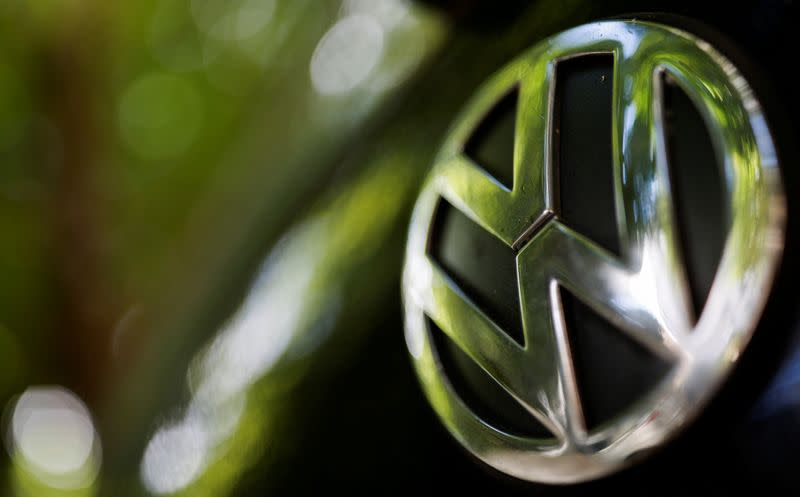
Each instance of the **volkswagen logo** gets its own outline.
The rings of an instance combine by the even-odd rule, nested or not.
[[[547,483],[576,483],[611,474],[669,440],[695,419],[733,369],[756,328],[770,292],[783,247],[785,202],[773,141],[760,106],[746,80],[726,57],[696,36],[663,24],[637,21],[606,21],[579,26],[542,41],[510,63],[480,88],[451,128],[413,210],[407,246],[403,280],[406,342],[424,392],[446,429],[472,454],[495,469],[523,480]],[[558,159],[554,149],[556,88],[560,64],[591,54],[604,54],[614,61],[611,76],[610,163],[619,250],[610,250],[565,218],[558,196]],[[663,95],[666,76],[678,85],[694,104],[708,132],[721,172],[723,197],[728,223],[712,284],[701,309],[693,309],[679,229],[665,136]],[[619,333],[667,365],[665,374],[631,404],[600,424],[587,424],[584,392],[577,378],[566,293],[609,323]],[[446,203],[513,253],[522,336],[519,341],[430,254],[437,210]],[[443,364],[434,334],[442,333],[547,433],[540,435],[520,434],[494,424],[460,396]],[[513,151],[513,176],[509,185],[497,179],[467,149],[467,143],[493,108],[511,92],[516,91]]]

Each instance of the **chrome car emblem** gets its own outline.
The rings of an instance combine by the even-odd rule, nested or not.
[[[450,132],[416,204],[411,221],[403,279],[407,345],[428,400],[450,433],[475,456],[498,470],[521,479],[550,483],[576,483],[618,471],[639,455],[666,442],[696,417],[731,371],[759,323],[781,255],[784,235],[784,197],[774,145],[761,109],[749,86],[731,62],[707,43],[683,31],[653,22],[605,21],[573,28],[543,41],[506,66],[478,91]],[[551,148],[556,64],[582,54],[614,55],[612,133],[614,192],[621,248],[617,256],[576,231],[560,218],[555,198]],[[711,290],[700,315],[695,320],[676,232],[663,126],[662,75],[668,74],[694,102],[706,125],[721,166],[730,223]],[[559,288],[565,289],[641,346],[670,363],[666,376],[622,413],[597,427],[587,428]],[[525,345],[510,338],[428,254],[433,217],[442,198],[514,251]],[[540,438],[509,433],[482,419],[458,396],[442,365],[429,320],[522,406],[552,436]],[[504,187],[464,153],[464,145],[491,108],[515,87],[518,91],[512,188]]]

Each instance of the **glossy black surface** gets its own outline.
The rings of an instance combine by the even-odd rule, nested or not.
[[[553,145],[555,166],[559,188],[557,216],[569,227],[586,236],[611,252],[619,255],[620,249],[619,233],[613,187],[612,122],[612,96],[614,61],[612,55],[604,54],[579,57],[560,62],[556,68],[555,113]]]
[[[665,126],[672,190],[675,197],[675,209],[681,237],[683,258],[687,267],[687,277],[691,290],[695,317],[700,315],[707,299],[721,256],[724,242],[730,228],[729,209],[723,194],[722,166],[715,154],[708,132],[698,111],[687,95],[673,82],[666,78],[664,89]]]

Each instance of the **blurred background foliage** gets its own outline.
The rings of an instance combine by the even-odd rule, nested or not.
[[[402,352],[397,289],[407,218],[416,190],[451,119],[477,85],[527,44],[590,12],[578,0],[503,10],[517,16],[512,29],[456,28],[450,15],[463,16],[469,9],[439,9],[403,0],[145,0],[130,2],[93,0],[23,0],[0,2],[0,401],[4,407],[6,491],[18,496],[161,495],[251,495],[254,489],[286,490],[299,476],[291,470],[304,454],[324,406],[387,394],[370,391],[342,392],[335,378],[367,348],[367,335]],[[342,437],[356,437],[356,427],[342,426]]]

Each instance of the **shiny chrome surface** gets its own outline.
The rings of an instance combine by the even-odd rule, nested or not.
[[[755,329],[769,293],[783,245],[785,200],[772,139],[757,99],[732,63],[707,43],[683,31],[652,22],[606,21],[574,28],[539,43],[494,76],[469,103],[448,136],[415,207],[410,228],[403,281],[407,344],[427,397],[450,432],[473,454],[498,470],[525,480],[553,483],[581,482],[617,471],[647,451],[666,442],[696,417],[731,371]],[[588,53],[614,54],[613,147],[616,209],[622,246],[621,258],[613,255],[558,220],[550,151],[555,68],[558,61]],[[661,80],[666,71],[692,99],[705,121],[722,166],[731,223],[715,279],[705,307],[696,319],[692,314],[686,272],[677,238],[662,119]],[[673,364],[669,374],[654,389],[616,418],[591,431],[585,427],[558,288],[563,286],[633,339]],[[441,196],[515,250],[525,339],[523,348],[499,329],[426,254],[431,221]],[[505,433],[481,420],[459,399],[442,371],[425,319],[426,315],[554,435],[546,439],[526,438]],[[462,153],[465,142],[491,108],[515,85],[520,85],[514,153],[514,188],[509,192]]]

